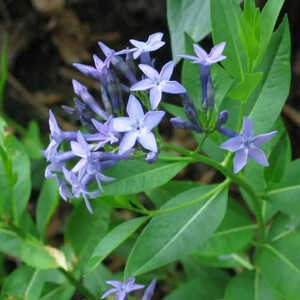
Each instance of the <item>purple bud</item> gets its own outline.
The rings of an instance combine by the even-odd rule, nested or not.
[[[171,118],[170,120],[172,124],[175,128],[184,129],[193,130],[197,132],[202,133],[203,131],[203,129],[198,125],[186,120],[181,119],[180,117],[175,117],[177,118]]]
[[[228,111],[226,110],[222,111],[221,111],[218,116],[217,123],[216,121],[215,128],[217,129],[221,126],[225,124],[227,122],[229,115]]]
[[[107,120],[108,118],[107,114],[101,109],[97,103],[94,98],[88,91],[86,87],[77,81],[76,80],[72,80],[73,86],[74,91],[76,95],[80,96],[81,98],[90,108],[92,110],[102,118],[102,119]]]
[[[199,119],[198,112],[193,102],[190,97],[189,97],[187,93],[179,95],[181,96],[184,107],[184,110],[186,115],[191,122],[197,124]]]
[[[108,72],[106,80],[107,80],[107,89],[108,95],[109,95],[113,110],[114,113],[117,113],[123,110],[124,104],[123,102],[121,88],[119,79],[117,77],[113,71],[109,71],[111,72]]]
[[[83,126],[94,131],[94,127],[91,122],[91,120],[94,116],[94,114],[91,110],[87,105],[76,98],[73,99],[75,105],[75,109],[76,111],[75,116],[77,116]]]
[[[100,89],[102,98],[102,102],[104,106],[106,112],[110,115],[112,115],[112,106],[109,100],[109,97],[107,93],[107,90],[101,85]]]
[[[119,56],[114,56],[112,60],[112,63],[115,68],[125,77],[127,78],[131,85],[135,84],[137,81],[135,74],[130,65],[126,62]]]
[[[217,128],[220,133],[230,138],[234,137],[238,135],[239,134],[223,126],[222,126],[218,128]]]

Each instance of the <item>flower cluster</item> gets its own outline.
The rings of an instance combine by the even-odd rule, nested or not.
[[[60,129],[53,113],[49,111],[50,143],[43,153],[49,164],[46,169],[45,174],[46,178],[53,177],[57,180],[61,197],[66,201],[71,198],[83,197],[89,211],[92,212],[92,208],[89,202],[89,198],[97,197],[103,189],[102,182],[112,182],[114,178],[107,176],[103,173],[119,161],[129,159],[133,154],[135,150],[142,150],[147,152],[146,157],[146,162],[152,162],[156,160],[158,152],[156,137],[153,130],[161,121],[166,112],[157,109],[162,98],[162,93],[181,94],[187,92],[179,82],[170,80],[174,69],[174,62],[169,62],[164,65],[160,73],[155,68],[150,52],[156,51],[166,43],[162,41],[163,33],[156,33],[149,36],[146,42],[130,40],[130,43],[135,47],[122,50],[117,52],[99,41],[100,47],[104,55],[104,60],[93,54],[94,66],[74,63],[74,67],[84,74],[99,81],[100,85],[101,103],[92,95],[84,85],[73,79],[74,101],[74,107],[62,106],[65,111],[79,120],[84,130],[75,132]],[[92,182],[97,182],[98,191],[90,191]],[[138,64],[134,65],[138,59]]]
[[[107,281],[106,283],[112,286],[113,286],[113,288],[108,290],[102,295],[101,299],[103,299],[107,297],[112,294],[115,294],[116,300],[127,300],[127,295],[132,292],[140,289],[144,288],[144,285],[136,284],[135,282],[135,278],[133,277],[129,277],[125,282],[115,281]],[[154,293],[154,291],[156,284],[156,280],[154,279],[150,284],[145,291],[143,295],[142,300],[151,300]]]
[[[224,42],[217,45],[208,53],[195,43],[194,48],[196,56],[182,55],[180,56],[200,65],[200,75],[202,94],[202,103],[200,112],[196,109],[194,102],[189,96],[185,88],[178,82],[171,79],[174,69],[174,65],[172,61],[166,63],[158,73],[150,54],[163,46],[162,33],[156,33],[149,36],[146,42],[130,40],[133,47],[118,51],[113,50],[100,41],[99,45],[105,57],[104,60],[93,54],[94,66],[75,63],[74,67],[84,74],[99,81],[100,85],[101,103],[90,93],[86,87],[77,81],[73,79],[74,99],[74,107],[63,106],[64,110],[79,120],[84,130],[75,132],[60,130],[53,113],[49,111],[50,143],[43,153],[49,163],[45,172],[46,178],[53,177],[57,180],[61,197],[65,200],[75,197],[83,197],[89,212],[93,211],[88,199],[96,197],[103,191],[102,182],[110,182],[115,179],[103,173],[121,160],[130,159],[136,150],[147,152],[146,161],[150,163],[156,161],[159,150],[157,143],[157,137],[153,130],[163,119],[165,112],[158,109],[164,94],[178,94],[182,101],[188,121],[176,116],[170,120],[174,127],[193,130],[199,133],[209,134],[217,130],[231,139],[221,145],[222,149],[235,152],[234,167],[234,172],[238,172],[246,165],[248,156],[263,166],[267,166],[268,162],[263,152],[258,147],[272,137],[275,132],[254,137],[251,121],[245,117],[241,135],[224,126],[228,118],[228,111],[219,112],[213,123],[212,118],[214,111],[214,88],[210,68],[212,64],[220,62],[226,58],[223,54],[226,44]],[[98,191],[90,191],[92,182],[98,183]]]

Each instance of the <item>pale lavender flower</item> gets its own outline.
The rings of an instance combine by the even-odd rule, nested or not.
[[[63,141],[68,141],[77,139],[76,138],[76,133],[74,132],[61,130],[57,123],[57,122],[54,115],[50,109],[49,112],[49,117],[50,137],[50,142],[46,150],[42,151],[47,160],[49,161],[56,155],[58,148]]]
[[[76,80],[72,80],[73,87],[75,94],[79,96],[89,107],[92,111],[93,111],[100,117],[104,120],[107,120],[108,118],[107,113],[103,111],[97,103],[93,96],[88,92],[87,88]]]
[[[162,42],[163,33],[158,32],[158,33],[151,34],[148,38],[146,42],[144,42],[138,41],[133,39],[129,40],[130,42],[134,47],[135,48],[123,50],[119,52],[121,54],[131,52],[133,53],[133,58],[136,59],[143,53],[146,53],[158,50],[160,48],[166,44],[163,40]]]
[[[122,154],[133,148],[136,142],[136,141],[144,148],[152,152],[157,152],[157,146],[154,134],[150,131],[159,124],[165,113],[164,111],[151,111],[144,114],[143,109],[139,101],[131,94],[127,106],[127,113],[129,117],[117,117],[112,120],[112,126],[115,131],[125,133],[121,141],[119,148],[119,154]]]
[[[73,63],[73,66],[81,72],[87,76],[91,77],[102,82],[106,81],[105,80],[105,76],[107,75],[108,69],[108,60],[106,61],[102,61],[97,55],[93,55],[93,56],[95,67],[78,63]]]
[[[113,286],[113,288],[108,290],[102,295],[101,299],[103,299],[107,297],[112,294],[115,294],[116,298],[116,300],[126,300],[128,294],[134,291],[144,288],[144,285],[136,284],[135,283],[135,278],[133,277],[129,277],[124,283],[119,281],[106,281],[106,283],[112,286]]]
[[[174,94],[181,94],[186,92],[186,90],[181,84],[176,81],[170,81],[174,68],[174,64],[171,60],[163,66],[159,74],[155,69],[148,65],[140,64],[139,67],[146,76],[147,78],[140,81],[135,84],[131,87],[131,91],[150,90],[150,101],[152,109],[156,109],[161,101],[162,92]]]
[[[226,42],[222,42],[222,43],[215,45],[211,50],[209,54],[202,48],[199,45],[195,44],[193,45],[196,56],[186,55],[178,55],[183,58],[189,59],[194,63],[202,65],[211,65],[215,63],[219,62],[227,58],[223,54],[223,52],[226,45]]]
[[[78,198],[82,196],[88,209],[90,213],[93,213],[92,208],[89,202],[88,198],[93,198],[97,197],[99,193],[97,192],[89,192],[87,189],[87,185],[93,180],[93,176],[87,175],[83,177],[77,176],[74,172],[67,170],[64,166],[63,171],[63,173],[66,180],[70,183],[72,190],[72,196]]]
[[[156,282],[157,282],[155,278],[153,281],[152,279],[152,281],[145,291],[143,296],[142,299],[143,300],[151,300],[154,293],[155,285],[156,287]]]
[[[106,144],[108,143],[113,144],[119,141],[118,134],[113,130],[112,125],[112,116],[104,123],[102,123],[96,120],[97,119],[92,119],[92,122],[98,132],[92,136],[96,137],[92,139],[89,140],[98,141],[99,141],[98,145],[96,146],[94,150],[97,150],[101,148]]]
[[[129,64],[128,64],[118,55],[122,53],[123,52],[117,52],[114,50],[110,48],[102,42],[100,41],[98,44],[106,57],[105,62],[108,68],[110,65],[110,63],[112,63],[114,67],[118,70],[128,79],[131,84],[134,84],[137,80],[135,76],[135,74],[132,70]]]
[[[239,171],[246,166],[248,160],[248,156],[258,163],[264,166],[268,166],[269,164],[265,155],[263,151],[257,147],[265,143],[277,133],[277,131],[272,132],[255,136],[253,136],[253,125],[251,120],[244,116],[243,121],[242,133],[228,140],[221,145],[220,148],[227,150],[231,152],[235,152],[234,163],[234,173],[240,172]]]

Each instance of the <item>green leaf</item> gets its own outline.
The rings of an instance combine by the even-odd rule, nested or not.
[[[192,189],[180,194],[163,205],[160,209],[170,209],[178,205],[182,205],[191,201],[196,201],[195,205],[189,206],[161,215],[155,216],[145,228],[139,237],[129,257],[125,270],[125,277],[134,276],[145,273],[149,271],[165,265],[185,256],[198,246],[205,242],[218,226],[222,220],[226,211],[227,195],[227,190],[224,186],[222,190],[215,189],[215,186],[204,186],[198,188]],[[201,234],[199,234],[199,228],[201,228]]]
[[[146,190],[151,189],[164,184],[172,178],[188,164],[185,162],[181,162],[169,163],[157,162],[154,164],[149,164],[143,161],[132,160],[128,161],[122,161],[110,169],[107,173],[111,176],[116,178],[116,181],[110,184],[104,186],[104,195],[131,194],[142,192]]]
[[[16,296],[21,299],[32,300],[40,299],[41,292],[45,282],[44,279],[44,271],[36,270],[26,266],[21,266],[12,273],[10,275],[5,282],[2,288],[1,295],[5,299],[15,299]]]
[[[12,189],[11,202],[12,209],[15,215],[13,216],[16,218],[16,222],[18,222],[18,217],[20,217],[26,208],[28,202],[30,197],[31,191],[30,160],[22,144],[14,137],[14,136],[10,135],[6,137],[4,142],[8,157],[10,157],[12,162],[12,172],[14,173],[15,181]]]
[[[191,181],[180,181],[172,180],[166,184],[157,188],[147,191],[146,190],[146,194],[155,205],[158,209],[160,207],[172,198],[179,194],[188,190],[199,186],[200,185]]]
[[[242,295],[243,300],[284,300],[269,284],[261,275],[259,271],[253,272],[246,271],[241,273],[237,275],[230,281],[226,290],[225,296],[224,300],[240,300]]]
[[[300,159],[293,161],[288,164],[282,180],[278,186],[267,193],[268,199],[267,199],[274,207],[291,216],[295,216],[299,215],[300,211],[300,203],[299,201],[300,183],[299,177]]]
[[[212,256],[201,256],[196,253],[191,255],[193,256],[193,257],[198,264],[200,264],[204,266],[218,268],[245,268],[249,270],[255,269],[254,268],[254,267],[251,263],[249,258],[246,254],[242,253],[235,253],[220,255],[216,257]]]
[[[226,281],[222,281],[218,279],[201,277],[200,278],[196,278],[187,282],[183,284],[177,289],[168,296],[163,299],[166,300],[181,300],[185,299],[192,300],[203,300],[207,299],[212,300],[218,300],[223,298],[226,285]]]
[[[268,158],[269,163],[271,167],[264,169],[264,176],[268,186],[270,188],[279,183],[282,179],[285,172],[287,166],[291,160],[291,143],[289,137],[282,121],[280,119],[280,126],[277,134],[273,141],[275,145],[272,145],[272,150],[270,155]]]
[[[167,112],[176,117],[180,117],[185,120],[187,120],[187,118],[184,112],[183,106],[180,106],[172,104],[166,103],[162,103],[162,106]]]
[[[68,221],[65,234],[65,240],[70,243],[78,259],[79,267],[83,267],[87,262],[91,255],[95,247],[101,240],[105,235],[108,229],[109,221],[110,209],[111,208],[97,201],[92,200],[91,204],[93,208],[93,214],[90,214],[82,201],[73,211]]]
[[[298,298],[300,291],[300,261],[299,257],[300,241],[300,234],[299,230],[295,230],[288,233],[272,239],[271,243],[264,244],[262,250],[258,252],[257,261],[262,273],[262,275],[271,285],[275,289],[282,295],[284,299],[291,300]],[[281,230],[289,229],[285,227]]]
[[[111,252],[119,246],[127,239],[144,223],[148,220],[148,217],[141,217],[139,218],[132,219],[126,222],[124,222],[117,226],[108,233],[99,243],[96,247],[88,262],[88,266],[86,272],[90,272],[96,268]]]
[[[241,206],[236,203],[231,199],[225,216],[221,224],[218,229],[203,245],[198,248],[196,252],[198,256],[216,256],[233,253],[244,249],[252,239],[257,228],[257,225],[252,223],[249,217],[247,212]]]
[[[228,97],[235,100],[242,101],[246,102],[249,97],[255,89],[260,81],[262,77],[262,72],[258,72],[256,73],[246,73],[244,79],[237,85],[232,89],[231,89],[229,95],[228,93]]]
[[[37,204],[36,220],[37,226],[38,231],[41,236],[45,236],[46,229],[48,224],[58,205],[59,201],[59,196],[57,184],[55,179],[47,179],[49,180],[45,180],[40,193]]]
[[[261,62],[260,61],[265,54],[267,48],[270,42],[271,37],[278,17],[281,9],[284,3],[284,0],[268,0],[265,5],[261,13],[260,35],[259,54],[258,59],[257,57],[257,62]]]
[[[83,280],[84,284],[89,291],[95,295],[99,295],[103,293],[108,289],[108,286],[105,281],[112,280],[113,276],[113,275],[108,268],[106,268],[103,264],[99,264],[93,271],[85,275],[84,276]]]
[[[264,133],[271,128],[277,119],[289,93],[291,75],[290,71],[290,34],[288,21],[286,17],[278,29],[275,33],[274,33],[266,55],[263,60],[262,64],[256,71],[263,72],[263,76],[257,89],[250,97],[246,108],[246,112],[254,123],[256,131],[260,133]]]
[[[51,287],[51,290],[43,295],[40,299],[43,300],[54,300],[52,299],[59,300],[66,300],[71,299],[71,298],[75,291],[75,288],[71,285],[68,283],[67,283],[53,287]]]
[[[31,121],[25,135],[23,139],[24,146],[26,149],[28,155],[33,159],[40,159],[43,157],[41,151],[42,148],[43,150],[43,144],[41,140],[39,126],[38,128],[38,123],[35,121]]]
[[[224,51],[224,55],[228,58],[222,62],[222,63],[227,71],[236,79],[242,80],[246,69],[246,59],[245,54],[241,51],[242,47],[239,31],[240,23],[239,19],[241,14],[241,10],[238,4],[234,3],[233,0],[211,0],[211,14],[212,34],[214,43],[217,44],[221,42],[226,41],[226,46]]]

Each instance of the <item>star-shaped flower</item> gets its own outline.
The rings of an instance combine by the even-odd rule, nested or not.
[[[130,41],[130,43],[135,47],[131,49],[127,49],[119,51],[118,54],[123,54],[131,52],[133,54],[133,58],[136,59],[143,53],[148,53],[157,50],[166,44],[165,43],[165,42],[161,40],[163,36],[163,33],[158,32],[158,33],[151,34],[148,38],[146,42],[143,42],[132,39],[128,40]]]
[[[181,94],[186,92],[186,90],[181,84],[176,81],[170,81],[174,68],[174,62],[170,61],[163,66],[160,73],[149,65],[141,64],[140,63],[139,67],[146,76],[147,78],[140,81],[135,84],[131,87],[131,91],[150,90],[150,101],[152,109],[156,109],[161,101],[162,92],[174,94]]]
[[[112,120],[112,126],[115,131],[125,133],[123,137],[119,146],[119,154],[123,154],[134,147],[136,140],[143,147],[151,152],[157,152],[157,146],[154,134],[150,131],[159,124],[165,113],[164,111],[151,111],[144,114],[143,109],[139,101],[131,94],[127,106],[127,113],[129,117],[117,117]]]
[[[112,125],[112,116],[104,123],[102,123],[95,119],[92,119],[92,122],[98,132],[99,133],[93,134],[94,138],[89,140],[100,141],[94,150],[97,150],[101,148],[106,144],[108,143],[113,144],[119,141],[118,134],[113,130]]]
[[[102,295],[101,299],[103,299],[107,297],[112,294],[115,294],[116,298],[116,300],[126,300],[128,294],[136,290],[138,290],[144,288],[144,285],[136,284],[135,283],[135,278],[133,277],[129,277],[124,283],[119,281],[106,281],[106,283],[112,286],[113,286],[113,288],[109,290]]]
[[[223,54],[224,49],[227,43],[223,42],[222,43],[215,45],[211,50],[209,54],[202,48],[199,45],[195,44],[193,45],[196,56],[186,55],[179,55],[180,57],[192,60],[193,63],[204,65],[211,65],[215,63],[219,62],[227,58]]]
[[[220,148],[227,150],[231,152],[235,152],[234,163],[234,173],[240,172],[239,171],[246,166],[248,160],[248,156],[258,163],[264,166],[268,166],[269,164],[265,155],[263,151],[257,147],[265,143],[277,133],[277,131],[272,132],[255,136],[253,136],[253,125],[251,120],[244,116],[243,121],[242,133],[228,140],[221,145]]]

